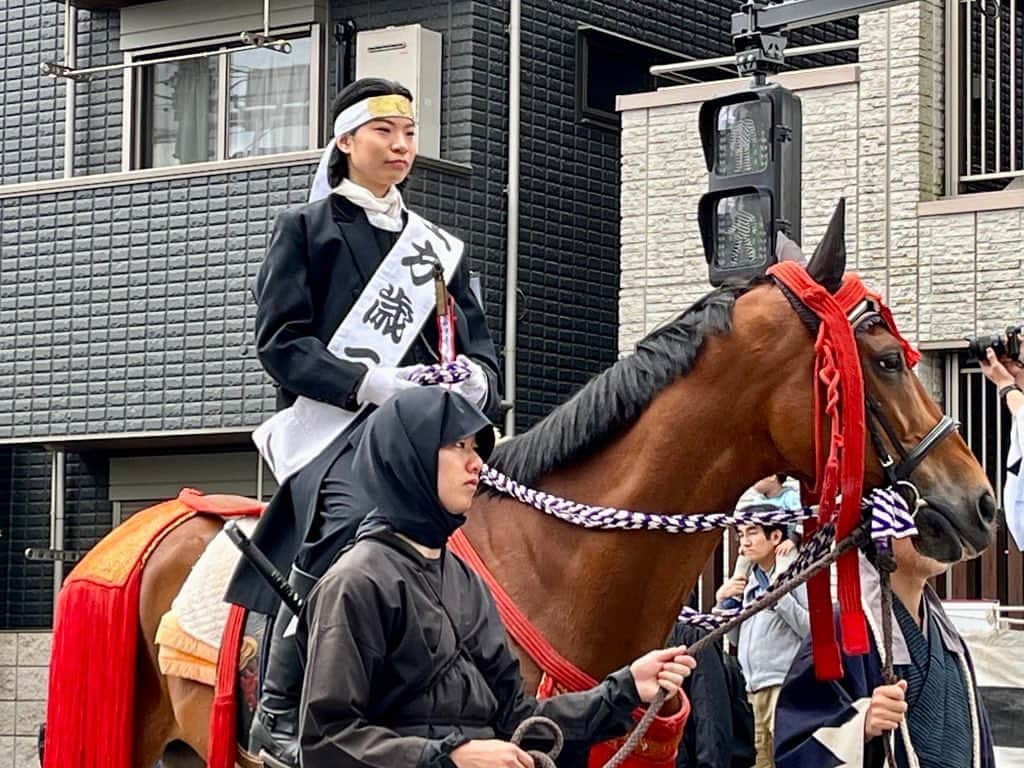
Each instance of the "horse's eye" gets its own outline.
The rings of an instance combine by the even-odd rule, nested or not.
[[[892,353],[879,358],[877,362],[880,368],[887,373],[892,373],[899,372],[903,366],[902,356],[898,353]]]

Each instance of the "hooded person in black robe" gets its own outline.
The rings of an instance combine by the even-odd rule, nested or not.
[[[622,735],[631,727],[634,708],[655,696],[659,683],[674,695],[695,662],[679,647],[653,652],[609,676],[595,689],[539,701],[524,695],[518,660],[512,653],[492,596],[480,578],[445,548],[448,538],[463,522],[474,495],[482,461],[476,450],[487,456],[494,438],[484,415],[456,393],[427,388],[401,392],[369,417],[353,466],[375,508],[361,527],[354,546],[344,553],[312,591],[299,622],[298,641],[307,661],[299,720],[302,768],[386,768],[491,765],[534,765],[531,757],[507,742],[518,724],[531,715],[546,715],[559,724],[568,742],[586,745]]]

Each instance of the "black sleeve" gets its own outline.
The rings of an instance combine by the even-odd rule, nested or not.
[[[388,602],[380,598],[376,585],[358,573],[349,578],[341,572],[326,577],[311,595],[300,623],[298,640],[307,660],[300,709],[300,741],[303,768],[390,768],[394,766],[445,765],[447,755],[464,741],[455,737],[443,740],[404,736],[371,722],[368,711],[377,673],[387,655],[387,639],[393,630]]]
[[[493,340],[487,326],[485,314],[470,285],[467,261],[464,256],[448,288],[459,309],[457,328],[459,351],[471,358],[482,367],[488,379],[488,398],[482,410],[492,419],[496,419],[501,399],[501,381],[497,356]]]
[[[309,284],[309,239],[304,218],[298,211],[285,211],[278,216],[267,253],[257,279],[256,341],[259,358],[265,369],[278,384],[292,393],[352,410],[356,409],[355,394],[366,371],[365,365],[339,359],[328,351],[327,346],[316,336],[314,328],[315,310]]]
[[[499,709],[494,727],[499,738],[508,739],[523,720],[534,715],[546,716],[558,723],[567,742],[594,743],[624,735],[633,724],[632,712],[641,702],[629,669],[625,668],[610,675],[596,687],[584,692],[565,694],[539,701],[524,694],[519,662],[509,648],[506,632],[492,598],[484,585],[478,582],[478,587],[482,590],[483,618],[470,644],[475,662],[487,681],[499,704]]]
[[[696,655],[697,667],[684,682],[684,690],[689,698],[691,709],[684,733],[684,740],[693,750],[695,761],[690,763],[681,744],[677,767],[712,768],[730,765],[733,739],[731,704],[728,698],[729,687],[719,647],[711,644]],[[703,632],[682,624],[678,624],[669,641],[669,645],[691,645],[703,636]]]

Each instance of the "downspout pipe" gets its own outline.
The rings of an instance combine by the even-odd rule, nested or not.
[[[51,467],[50,541],[50,548],[57,552],[64,550],[65,516],[65,501],[66,455],[65,450],[61,448],[53,451]],[[53,604],[56,611],[57,600],[64,578],[64,562],[57,558],[54,562],[53,587]]]
[[[509,37],[508,163],[507,202],[507,233],[505,283],[504,362],[505,410],[504,435],[509,436],[515,435],[516,372],[518,297],[519,206],[520,156],[521,46],[521,0],[510,0]]]
[[[76,82],[73,77],[65,77],[65,84],[64,147],[63,156],[63,178],[68,179],[74,178],[75,122]],[[77,67],[77,12],[70,4],[70,0],[65,0],[64,49],[64,65],[72,71]]]

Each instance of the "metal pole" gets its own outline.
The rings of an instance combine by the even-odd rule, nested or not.
[[[735,55],[667,64],[653,65],[648,69],[652,76],[661,76],[691,70],[734,65],[736,60]],[[853,49],[858,48],[862,45],[860,38],[851,40],[843,40],[827,43],[817,44],[785,49],[783,53],[784,57],[789,57]]]
[[[1016,0],[1010,0],[1009,24],[1010,46],[1010,100],[1010,171],[1017,170],[1016,149],[1016,53],[1017,34],[1016,13]]]
[[[521,29],[521,0],[510,0],[509,43],[508,160],[507,207],[507,228],[506,283],[504,338],[504,378],[506,411],[504,429],[505,436],[515,435],[516,369],[518,295],[519,201],[520,149],[520,113],[521,81],[520,65]]]
[[[758,8],[753,15],[757,28],[763,31],[785,29],[792,30],[858,15],[877,10],[887,9],[910,2],[912,0],[788,0]],[[739,12],[732,15],[732,35],[751,33],[751,14]]]
[[[199,58],[206,58],[216,56],[226,56],[233,53],[263,48],[289,54],[292,46],[285,40],[266,44],[247,44],[207,51],[150,59],[129,61],[120,63],[77,69],[45,62],[40,65],[42,74],[53,77],[64,77],[70,79],[75,77],[118,70],[129,70],[161,63],[175,62]]]
[[[966,137],[966,163],[962,173],[967,174],[973,173],[973,37],[972,23],[973,17],[973,0],[967,0],[967,4],[963,6],[965,14],[965,28],[966,54],[965,65],[963,70],[966,87],[965,97],[966,113],[965,123]]]
[[[946,81],[945,96],[945,196],[956,196],[959,192],[962,152],[961,145],[961,121],[962,95],[960,91],[960,82],[962,70],[959,20],[960,8],[959,3],[946,3],[945,12],[945,43],[946,47],[945,64]]]
[[[258,501],[262,503],[264,491],[264,461],[262,455],[257,452],[257,472],[256,495]]]
[[[75,126],[75,109],[76,83],[73,78],[65,78],[64,148],[63,159],[63,178],[68,179],[73,178],[74,174]],[[76,65],[77,61],[77,47],[76,43],[77,29],[77,10],[71,7],[70,0],[65,0],[64,53],[65,65],[73,70]]]
[[[53,452],[51,466],[51,497],[50,520],[50,546],[52,550],[59,551],[64,549],[65,489],[66,455],[64,449],[58,449]],[[64,574],[64,563],[59,559],[54,561],[53,588],[54,608],[56,608],[57,598],[63,582]]]
[[[995,18],[995,79],[995,97],[996,101],[995,116],[995,170],[998,172],[1002,170],[1002,143],[1001,139],[1002,117],[1002,62],[1001,25],[1001,5],[999,13]]]

